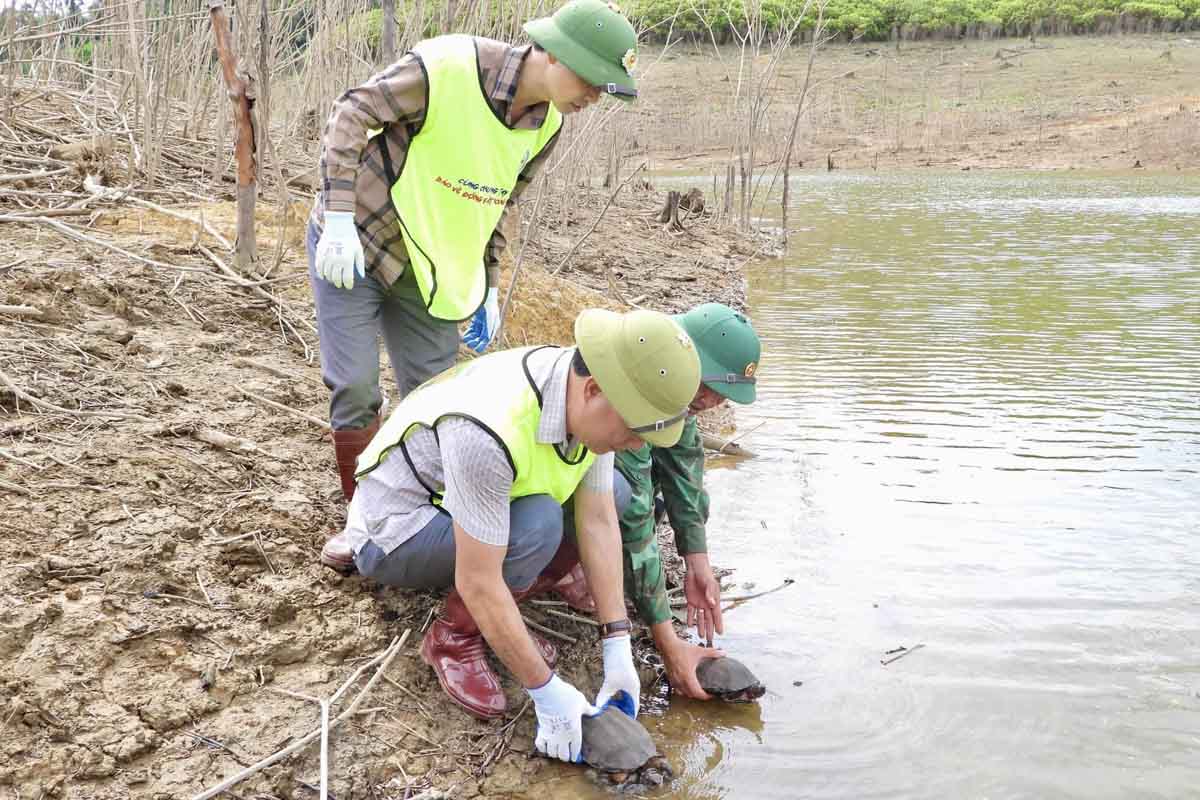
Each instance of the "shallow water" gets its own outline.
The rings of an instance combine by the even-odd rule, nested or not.
[[[797,180],[791,255],[751,268],[751,313],[765,344],[757,404],[738,413],[745,444],[760,457],[710,469],[712,560],[736,568],[732,582],[764,590],[791,576],[795,585],[729,612],[721,645],[750,664],[771,688],[759,706],[731,707],[672,699],[662,714],[643,718],[681,773],[672,796],[691,798],[1181,798],[1200,793],[1200,225],[1200,179],[1157,176],[918,174],[879,176],[835,173]],[[543,784],[544,796],[601,795],[566,777]],[[885,667],[886,650],[919,644],[925,647]]]

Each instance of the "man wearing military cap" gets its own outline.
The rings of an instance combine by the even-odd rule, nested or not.
[[[623,314],[589,309],[575,323],[576,348],[530,347],[496,352],[458,366],[418,387],[398,405],[357,461],[357,487],[339,543],[351,552],[359,572],[382,583],[409,588],[450,588],[444,608],[423,639],[420,652],[452,700],[482,719],[503,714],[506,704],[499,680],[486,659],[487,646],[531,694],[538,722],[537,749],[568,761],[580,755],[581,717],[610,700],[636,717],[641,686],[632,658],[622,582],[619,508],[628,503],[629,486],[614,470],[614,452],[650,444],[668,448],[678,440],[701,377],[700,362],[689,335],[669,316],[641,310]],[[517,607],[566,541],[576,547],[594,597],[602,639],[604,679],[594,705],[553,672],[554,648],[528,633]]]
[[[656,535],[656,496],[660,493],[675,536],[677,550],[686,562],[685,593],[688,623],[710,642],[714,633],[723,633],[719,587],[708,560],[706,529],[710,500],[703,486],[704,456],[695,415],[728,400],[748,405],[756,398],[756,376],[762,344],[746,317],[721,303],[707,303],[675,318],[694,341],[702,365],[702,382],[689,407],[690,413],[678,442],[669,447],[653,444],[616,454],[616,469],[631,487],[631,500],[624,508],[620,519],[623,542],[625,588],[651,632],[674,689],[694,699],[709,699],[696,679],[695,668],[702,659],[720,656],[720,651],[689,644],[675,634]],[[579,610],[592,609],[586,578],[575,570],[552,587]]]
[[[459,347],[458,322],[472,320],[462,342],[482,353],[499,330],[499,256],[506,246],[504,219],[554,148],[565,116],[583,110],[607,93],[627,102],[635,98],[636,31],[614,6],[599,0],[571,0],[551,17],[531,21],[524,27],[532,43],[519,46],[480,37],[448,35],[421,41],[392,65],[337,98],[323,133],[319,170],[321,186],[308,225],[309,276],[315,299],[323,380],[331,391],[329,416],[343,495],[349,500],[355,489],[354,464],[378,427],[382,397],[379,384],[379,338],[382,333],[401,396],[454,363]],[[351,565],[337,552],[326,552],[322,561],[339,570]]]

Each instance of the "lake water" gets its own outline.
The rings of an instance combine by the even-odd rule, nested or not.
[[[736,707],[676,700],[644,720],[680,773],[671,796],[689,798],[1159,798],[1200,797],[1200,178],[1055,174],[825,174],[796,180],[791,253],[749,268],[751,314],[764,342],[757,404],[738,413],[756,459],[713,465],[707,480],[714,501],[709,544],[714,563],[735,568],[736,591],[770,588],[789,576],[796,584],[729,612],[720,645],[752,666],[771,689],[758,706]],[[886,652],[919,644],[924,647],[885,667]]]

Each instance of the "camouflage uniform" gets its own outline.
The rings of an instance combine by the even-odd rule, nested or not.
[[[632,488],[632,498],[619,520],[623,543],[624,585],[640,615],[647,624],[657,624],[671,619],[671,612],[666,592],[665,577],[655,531],[655,494],[661,490],[680,555],[707,552],[705,527],[709,512],[709,497],[703,486],[704,455],[700,433],[694,416],[688,416],[679,442],[671,448],[653,448],[647,445],[638,450],[616,452],[616,468]]]

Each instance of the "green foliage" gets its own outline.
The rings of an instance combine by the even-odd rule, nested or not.
[[[1107,31],[1120,20],[1151,21],[1161,27],[1180,29],[1200,29],[1200,0],[827,0],[824,11],[824,23],[829,34],[869,40],[886,40],[896,27],[911,36],[959,36],[984,28],[996,34],[1023,35],[1036,23],[1055,21],[1078,33]],[[760,25],[772,34],[790,28],[804,8],[804,0],[630,0],[624,6],[640,25],[650,25],[675,16],[675,33],[708,36],[709,28],[721,40],[734,32],[744,32],[748,24]],[[800,27],[809,31],[815,26],[817,17],[814,0]],[[666,25],[655,29],[658,36],[665,35]]]
[[[91,65],[93,62],[93,41],[89,38],[78,43],[73,49],[73,57],[76,62],[86,65]]]

